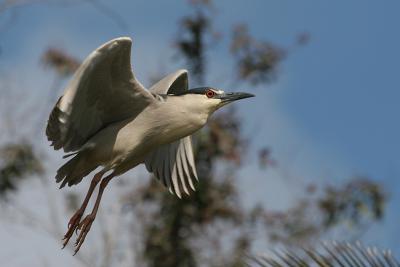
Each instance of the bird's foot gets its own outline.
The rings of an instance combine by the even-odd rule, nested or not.
[[[62,249],[63,248],[67,245],[75,230],[77,230],[82,216],[83,215],[83,211],[80,209],[76,211],[76,212],[71,218],[69,221],[68,225],[68,229],[63,239],[64,241]]]
[[[76,248],[74,254],[75,255],[79,250],[85,240],[85,239],[87,235],[90,230],[92,224],[95,218],[95,215],[91,214],[89,214],[80,222],[77,228],[80,232],[78,237],[75,243]]]

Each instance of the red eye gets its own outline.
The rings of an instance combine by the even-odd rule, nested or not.
[[[206,96],[209,98],[211,98],[215,96],[215,92],[212,90],[207,90],[206,92]]]

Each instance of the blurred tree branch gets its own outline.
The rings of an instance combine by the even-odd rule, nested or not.
[[[0,197],[6,200],[6,196],[9,191],[15,191],[17,187],[17,182],[23,179],[32,175],[38,175],[43,174],[44,170],[41,162],[37,156],[33,151],[32,146],[26,143],[22,143],[18,144],[8,144],[4,146],[0,149],[0,160],[1,164],[0,169]]]
[[[42,57],[42,61],[45,66],[54,69],[58,76],[63,77],[67,77],[73,74],[80,65],[80,60],[77,59],[71,56],[64,51],[59,48],[54,47],[50,47],[43,53]]]
[[[200,0],[189,1],[194,11],[193,15],[184,16],[181,20],[179,30],[175,42],[174,42],[178,52],[186,62],[192,75],[191,76],[197,83],[204,83],[205,65],[205,50],[214,42],[218,39],[219,34],[213,29],[211,20],[213,12],[212,1]]]
[[[365,177],[357,177],[342,186],[333,187],[328,185],[319,194],[313,186],[307,187],[307,196],[299,200],[296,205],[284,212],[279,212],[265,211],[264,217],[269,237],[272,241],[280,242],[287,245],[291,245],[295,244],[299,245],[310,244],[316,241],[324,234],[342,225],[349,226],[353,233],[346,233],[346,239],[348,240],[352,237],[357,236],[358,231],[362,231],[364,227],[369,225],[374,221],[380,220],[383,216],[386,199],[385,193],[380,185]]]
[[[272,81],[276,76],[277,66],[284,58],[286,54],[285,50],[268,42],[260,41],[255,40],[249,33],[246,25],[240,24],[234,28],[231,45],[231,54],[235,57],[237,64],[237,76],[239,80],[246,80],[255,85]]]

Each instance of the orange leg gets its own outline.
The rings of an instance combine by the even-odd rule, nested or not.
[[[64,240],[63,247],[64,248],[67,244],[72,236],[74,231],[78,228],[81,218],[87,206],[91,196],[95,188],[100,181],[104,173],[102,172],[98,172],[100,173],[95,174],[91,182],[89,189],[81,206],[75,213],[71,218],[68,224],[68,229],[63,239]]]
[[[92,224],[96,217],[97,212],[100,204],[101,198],[105,188],[109,182],[114,176],[115,175],[111,174],[110,175],[104,178],[101,182],[99,188],[99,192],[94,206],[92,212],[83,219],[79,224],[78,228],[76,229],[80,230],[80,232],[75,244],[76,247],[74,255],[78,252],[85,239],[87,235],[90,230]]]

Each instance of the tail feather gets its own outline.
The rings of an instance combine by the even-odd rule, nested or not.
[[[58,169],[57,173],[55,178],[57,183],[61,182],[60,189],[64,187],[67,183],[69,187],[70,186],[77,184],[87,175],[98,166],[92,166],[86,163],[84,159],[80,153],[78,153],[71,159]]]

